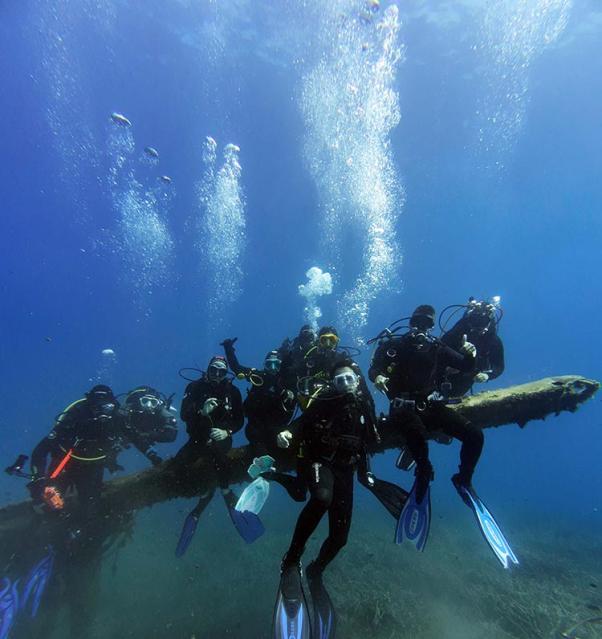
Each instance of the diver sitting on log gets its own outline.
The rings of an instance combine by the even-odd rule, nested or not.
[[[439,431],[461,441],[459,472],[453,475],[452,482],[461,498],[474,512],[485,538],[504,567],[517,560],[490,513],[478,497],[472,486],[472,477],[483,448],[484,438],[482,430],[460,414],[449,407],[446,394],[441,392],[446,370],[450,367],[466,374],[474,370],[477,348],[464,337],[457,352],[430,334],[435,322],[435,309],[428,304],[417,307],[410,317],[399,320],[378,335],[379,344],[372,359],[369,375],[377,388],[386,394],[390,402],[389,423],[401,432],[416,466],[414,484],[398,522],[396,533],[396,543],[408,538],[421,552],[425,547],[430,526],[430,501],[429,486],[433,476],[433,470],[429,457],[427,438]],[[404,327],[400,323],[409,320],[409,331],[399,336],[395,334]],[[412,466],[403,462],[403,450],[397,465],[408,469]]]
[[[227,454],[232,446],[232,435],[242,428],[244,420],[241,393],[233,384],[225,358],[217,355],[210,359],[207,369],[199,379],[190,382],[186,388],[180,411],[181,419],[185,422],[189,440],[179,451],[174,460],[182,472],[184,472],[201,457],[210,457],[226,506],[232,516],[237,499],[229,487],[229,474]],[[180,557],[185,553],[193,538],[200,516],[212,499],[214,492],[212,487],[202,493],[196,506],[186,518],[176,550],[176,556]]]
[[[293,390],[286,387],[281,371],[282,361],[277,351],[271,351],[265,356],[263,369],[250,368],[239,363],[234,346],[237,338],[223,340],[222,345],[224,349],[229,367],[234,372],[238,379],[246,379],[251,385],[243,404],[243,408],[247,423],[245,429],[245,435],[256,456],[264,455],[268,453],[273,455],[277,448],[276,436],[290,421],[296,406],[296,399]]]

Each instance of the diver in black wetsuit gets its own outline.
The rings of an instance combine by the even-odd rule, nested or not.
[[[284,379],[286,387],[292,389],[296,392],[298,379],[306,375],[305,360],[306,354],[316,345],[317,341],[316,333],[310,325],[308,324],[302,326],[297,336],[292,341],[287,337],[279,347],[278,352],[282,361],[281,371]]]
[[[470,297],[463,316],[451,329],[442,335],[441,341],[455,350],[459,349],[465,336],[470,343],[474,344],[477,350],[477,355],[474,370],[467,372],[452,372],[447,375],[447,379],[451,386],[451,396],[458,397],[465,395],[472,387],[474,383],[483,383],[498,378],[503,372],[505,367],[504,350],[503,343],[497,332],[499,320],[498,314],[501,310],[498,305],[499,299],[494,298],[494,302],[478,301]]]
[[[116,456],[120,448],[120,438],[124,429],[124,420],[118,409],[119,405],[111,389],[104,385],[96,385],[82,398],[73,403],[58,416],[51,432],[36,445],[31,456],[31,467],[32,481],[28,486],[34,502],[45,503],[51,510],[63,510],[65,493],[73,489],[77,492],[79,508],[84,519],[94,515],[101,492],[105,467],[112,472],[121,468],[116,464]]]
[[[303,367],[299,372],[298,386],[300,407],[304,409],[315,393],[319,394],[322,388],[329,384],[331,372],[336,365],[344,361],[354,370],[359,380],[359,387],[364,397],[371,407],[372,415],[375,416],[375,409],[374,402],[366,383],[365,378],[358,364],[353,360],[345,349],[339,350],[340,337],[335,327],[325,326],[319,330],[317,343],[305,355],[303,359]]]
[[[276,435],[283,430],[292,417],[296,404],[296,397],[292,389],[286,387],[281,371],[282,362],[277,351],[270,351],[265,357],[263,370],[242,366],[238,361],[234,347],[237,338],[223,340],[223,344],[229,367],[239,379],[247,379],[251,385],[243,404],[244,413],[247,418],[247,424],[245,428],[245,434],[254,451],[255,456],[259,456],[268,453],[273,454],[277,448]]]
[[[432,306],[422,305],[415,310],[410,319],[410,331],[398,337],[390,334],[382,338],[370,364],[369,376],[377,388],[385,393],[390,401],[389,419],[405,436],[407,446],[416,463],[416,494],[418,503],[422,501],[433,475],[433,470],[429,459],[427,439],[430,433],[440,431],[462,442],[459,472],[452,479],[455,485],[470,486],[474,470],[481,453],[484,440],[482,430],[446,406],[443,396],[437,391],[447,366],[469,374],[474,368],[476,348],[465,340],[457,352],[431,336],[430,331],[434,325],[435,311]]]
[[[368,472],[367,449],[370,444],[379,441],[371,402],[361,390],[359,377],[354,369],[352,360],[344,360],[336,364],[326,385],[320,394],[314,397],[303,414],[291,424],[289,428],[278,435],[279,447],[288,448],[294,440],[300,444],[305,462],[303,466],[304,478],[310,492],[310,499],[300,514],[289,549],[283,558],[282,567],[283,574],[289,568],[299,569],[300,560],[307,541],[324,515],[329,513],[329,534],[322,546],[317,558],[307,570],[314,577],[322,572],[346,544],[352,516],[354,475],[356,470],[362,475],[361,482],[372,490],[375,478]],[[382,482],[389,488],[396,488],[397,510],[394,516],[399,514],[407,493],[398,487]],[[389,508],[376,492],[376,496]]]
[[[131,443],[156,466],[161,463],[162,459],[153,447],[157,443],[170,443],[176,440],[177,434],[177,411],[171,404],[171,399],[149,386],[142,385],[127,393],[121,410],[125,423],[124,439],[126,443]]]
[[[225,359],[220,356],[214,356],[210,361],[206,372],[198,380],[190,382],[186,388],[180,411],[181,418],[186,424],[189,440],[176,455],[175,461],[184,470],[202,456],[207,456],[212,459],[218,482],[227,506],[233,506],[236,502],[236,497],[229,488],[227,468],[227,454],[232,446],[232,435],[242,428],[244,420],[241,394],[228,377],[228,368]],[[197,519],[211,500],[214,491],[208,491],[201,495],[195,511]]]

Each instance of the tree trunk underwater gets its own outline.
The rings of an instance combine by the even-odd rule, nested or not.
[[[599,387],[599,382],[578,376],[561,376],[546,378],[529,383],[478,393],[451,407],[482,428],[497,427],[514,423],[524,428],[528,422],[567,411],[572,412],[595,394]],[[103,493],[101,517],[112,527],[111,536],[121,533],[130,523],[127,513],[178,497],[192,497],[217,485],[212,463],[202,457],[193,465],[183,469],[170,459],[159,466],[106,482]],[[64,528],[64,521],[55,514],[41,515],[34,513],[29,501],[8,505],[0,510],[0,538],[2,542],[0,561],[5,561],[23,545],[25,539],[42,528],[48,534],[55,528]],[[230,484],[248,481],[247,469],[252,462],[253,452],[249,445],[230,450]],[[371,452],[380,452],[403,445],[403,437],[387,425],[386,420],[381,429],[381,443]],[[294,456],[284,450],[277,460],[278,471],[294,468]]]

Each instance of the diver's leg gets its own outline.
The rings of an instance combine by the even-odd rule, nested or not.
[[[484,443],[484,435],[481,429],[448,407],[442,406],[430,413],[429,420],[434,420],[433,426],[441,429],[448,435],[458,439],[461,443],[459,472],[453,481],[467,487],[471,485],[473,474],[481,454]]]
[[[329,516],[329,535],[322,545],[318,556],[313,566],[321,573],[346,544],[352,520],[354,471],[351,466],[347,469],[337,471],[335,476],[332,502],[328,512]]]
[[[309,501],[300,513],[289,549],[283,559],[283,567],[299,563],[307,541],[332,503],[334,486],[334,476],[330,468],[316,462],[309,467],[308,483],[311,497]]]
[[[397,410],[392,414],[392,418],[397,423],[406,441],[406,444],[416,463],[415,475],[416,479],[416,498],[419,504],[422,500],[433,477],[433,469],[429,457],[428,443],[426,438],[424,425],[419,417],[415,412],[408,410]]]

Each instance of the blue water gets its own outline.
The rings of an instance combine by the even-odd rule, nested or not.
[[[297,292],[312,265],[333,275],[333,293],[318,299],[322,323],[340,326],[344,343],[357,344],[423,302],[442,307],[476,297],[502,296],[506,373],[490,386],[505,386],[563,373],[601,378],[599,338],[602,221],[602,129],[600,125],[602,11],[595,0],[502,0],[490,3],[406,2],[384,2],[371,14],[362,0],[286,2],[169,0],[128,3],[119,0],[25,1],[0,6],[1,149],[0,192],[2,196],[0,394],[2,400],[0,458],[8,465],[19,452],[28,452],[50,428],[56,414],[100,379],[121,392],[145,382],[181,398],[185,382],[176,373],[182,366],[203,367],[223,338],[237,336],[240,360],[253,366],[304,322],[304,299]],[[525,514],[567,526],[578,520],[593,537],[602,531],[601,402],[596,397],[576,413],[489,432],[475,482],[509,519]],[[431,447],[438,474],[434,492],[442,502],[455,499],[446,480],[457,464],[457,448]],[[348,300],[372,245],[383,260],[359,298],[367,315],[348,314]],[[0,504],[26,498],[23,483],[2,475]],[[214,180],[204,183],[206,135],[217,140]],[[387,257],[366,240],[368,217],[382,228]],[[219,182],[227,143],[239,145],[228,175]],[[397,479],[389,454],[376,460],[380,475]],[[146,460],[131,452],[124,457],[128,472],[146,467]],[[110,121],[112,111],[127,115],[133,127],[123,130]],[[158,166],[143,158],[147,144],[160,150]],[[350,154],[331,144],[337,125]],[[313,93],[309,81],[323,73],[329,81]],[[212,231],[207,226],[208,210],[224,218]],[[386,33],[401,59],[386,58]],[[186,439],[184,435],[161,451],[168,456]],[[374,204],[378,186],[384,188],[386,202]],[[367,367],[370,352],[364,348],[360,363]],[[267,559],[276,571],[279,554]]]

